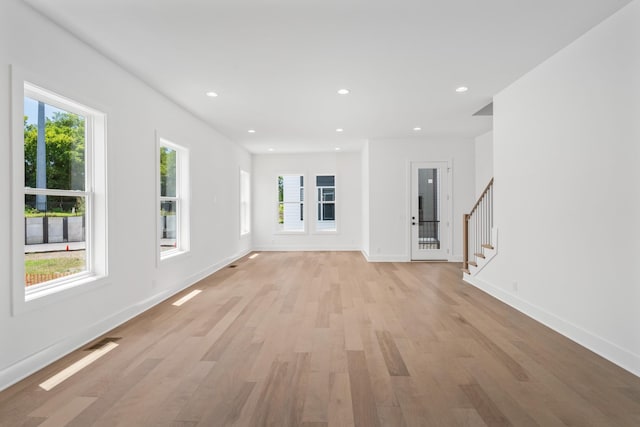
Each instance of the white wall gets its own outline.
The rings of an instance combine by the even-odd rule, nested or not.
[[[521,310],[607,358],[640,375],[640,205],[640,1],[635,1],[529,73],[495,97],[494,136],[495,200],[495,224],[499,230],[498,256],[477,276],[477,284]]]
[[[369,259],[376,261],[410,261],[410,161],[452,161],[453,173],[449,187],[453,195],[452,201],[453,213],[452,218],[453,236],[451,260],[462,260],[462,215],[472,207],[474,196],[474,148],[472,139],[404,139],[400,140],[370,140],[369,145],[369,181],[370,191],[369,210],[370,216]]]
[[[252,241],[239,239],[239,167],[251,171],[251,159],[249,154],[84,44],[57,27],[18,0],[4,0],[0,5],[0,100],[0,183],[0,195],[5,204],[0,215],[0,389],[58,358],[69,351],[145,309],[250,249]],[[92,286],[81,293],[72,292],[56,295],[56,300],[38,309],[15,315],[11,314],[10,210],[5,207],[11,193],[10,130],[10,63],[36,77],[35,83],[107,113],[109,256],[109,277],[98,286]],[[189,148],[191,161],[191,252],[156,266],[156,148],[155,131],[165,138]]]
[[[253,243],[256,250],[357,250],[361,249],[362,215],[361,155],[358,151],[337,153],[295,154],[280,155],[276,154],[253,155],[253,174],[252,178],[253,200]],[[305,202],[306,233],[277,233],[277,177],[283,174],[301,174],[305,176]],[[313,221],[316,215],[315,175],[336,174],[336,202],[337,232],[314,232]]]
[[[475,138],[475,198],[478,198],[486,187],[493,175],[493,131],[491,131]]]

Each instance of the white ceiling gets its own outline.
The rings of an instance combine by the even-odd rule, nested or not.
[[[326,151],[338,146],[346,150],[358,147],[363,140],[374,138],[401,138],[421,136],[474,137],[491,129],[491,117],[472,117],[473,113],[491,101],[492,96],[630,1],[621,0],[200,0],[25,0],[51,18],[250,151],[258,153],[274,148],[277,152]],[[470,87],[468,93],[458,94],[453,89],[462,85]],[[336,93],[339,88],[350,88],[351,94],[342,97]],[[204,93],[211,90],[220,95],[209,99]]]

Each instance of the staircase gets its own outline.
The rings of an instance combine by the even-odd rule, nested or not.
[[[463,215],[463,274],[473,276],[479,272],[497,253],[497,230],[493,226],[493,178],[492,178],[469,213]]]

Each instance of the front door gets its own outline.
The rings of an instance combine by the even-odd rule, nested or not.
[[[450,224],[449,217],[449,197],[448,184],[449,168],[447,162],[413,162],[412,167],[412,193],[411,214],[412,260],[447,260],[449,256],[449,228]]]

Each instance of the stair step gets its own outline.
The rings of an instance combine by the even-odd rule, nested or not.
[[[496,248],[490,244],[483,244],[482,247],[488,249],[493,250]]]
[[[485,255],[482,253],[475,253],[474,255],[479,258],[485,259]]]
[[[467,274],[471,274],[469,270],[467,269],[462,269],[463,272]]]
[[[474,261],[469,261],[468,264],[472,266],[477,267],[477,263]]]

